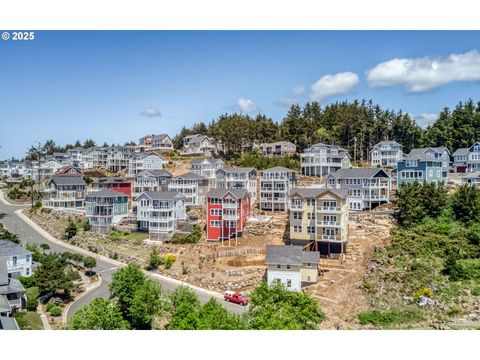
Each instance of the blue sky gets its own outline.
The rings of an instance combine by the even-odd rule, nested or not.
[[[479,32],[405,32],[317,31],[313,32],[291,31],[268,32],[240,31],[207,32],[143,31],[116,32],[112,31],[38,31],[34,41],[0,41],[0,158],[23,157],[30,144],[52,138],[59,144],[72,143],[77,139],[93,138],[98,143],[121,143],[138,138],[148,133],[167,133],[172,136],[184,125],[188,126],[200,121],[208,122],[223,113],[243,110],[254,115],[260,111],[280,122],[289,109],[284,105],[296,100],[301,104],[314,98],[325,104],[339,100],[368,98],[386,108],[399,109],[414,114],[423,125],[445,106],[453,107],[457,102],[471,98],[480,101],[480,39]]]

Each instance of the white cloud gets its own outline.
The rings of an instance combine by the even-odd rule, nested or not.
[[[259,111],[259,107],[250,99],[247,99],[242,97],[237,100],[237,105],[239,109],[243,112],[248,113]]]
[[[447,57],[431,57],[429,56],[421,58],[396,58],[378,64],[367,72],[367,79],[371,87],[383,87],[404,84],[407,92],[424,92],[455,81],[480,81],[480,55],[476,50],[472,50],[463,54],[452,54]]]
[[[310,99],[314,101],[321,101],[330,96],[334,95],[347,93],[351,91],[359,82],[359,78],[357,74],[350,72],[342,72],[344,73],[330,74],[326,75],[322,77],[318,80],[311,86]]]
[[[153,107],[149,107],[140,112],[141,117],[142,116],[149,117],[161,117],[162,115],[160,111],[157,108]]]
[[[425,127],[430,124],[431,124],[438,119],[439,114],[437,113],[425,113],[417,115],[412,115],[413,118],[419,126],[424,127]]]
[[[295,86],[292,91],[294,97],[295,96],[299,96],[303,94],[305,90],[304,86],[302,85],[297,85],[299,86]]]

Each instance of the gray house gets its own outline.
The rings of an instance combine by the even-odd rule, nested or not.
[[[43,206],[54,209],[82,209],[84,206],[85,190],[86,184],[82,176],[72,176],[66,175],[64,176],[53,176],[45,189],[46,198],[42,200]]]
[[[350,169],[341,169],[332,174],[328,175],[326,179],[326,184],[327,188],[343,189],[348,190],[348,201],[350,210],[358,210],[371,209],[380,204],[389,202],[389,195],[391,188],[391,177],[383,169],[377,168],[354,168]]]
[[[3,262],[6,266],[8,276],[15,278],[22,276],[30,276],[32,273],[32,253],[24,248],[10,241],[6,240],[0,240],[0,262]]]
[[[5,259],[0,258],[0,316],[7,316],[13,312],[20,310],[26,309],[26,300],[23,295],[25,290],[21,283],[16,278],[9,277],[7,269],[7,265]]]

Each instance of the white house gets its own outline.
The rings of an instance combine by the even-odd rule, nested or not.
[[[147,151],[149,152],[138,153],[134,155],[129,159],[128,168],[128,177],[135,177],[139,173],[145,170],[163,170],[164,160],[162,156],[152,151]]]
[[[168,184],[172,177],[171,173],[163,170],[144,170],[137,174],[134,181],[132,191],[132,197],[135,202],[137,198],[141,193],[149,191],[166,191],[168,188]]]
[[[71,176],[65,175],[63,176],[52,176],[45,189],[46,197],[42,202],[43,206],[55,209],[83,209],[84,205],[85,193],[86,184],[82,176]]]
[[[161,134],[157,135],[153,135],[152,137],[151,144],[150,146],[151,150],[167,151],[172,151],[173,149],[173,143],[170,137],[166,134]]]
[[[30,276],[32,273],[32,253],[20,246],[10,241],[6,240],[0,240],[0,261],[6,261],[8,275],[14,278],[21,276]]]
[[[391,167],[396,167],[398,161],[403,157],[402,145],[395,141],[382,141],[373,146],[370,152],[371,162],[371,167],[380,167],[384,166]]]
[[[182,154],[200,154],[211,155],[216,152],[216,148],[214,144],[214,140],[208,136],[199,134],[194,134],[196,135],[191,135],[184,137],[183,142],[183,149]]]
[[[327,176],[326,183],[327,188],[342,189],[348,190],[348,201],[350,210],[359,210],[370,209],[383,203],[389,202],[389,196],[391,188],[391,177],[383,169],[377,168],[354,168],[350,169],[341,169]]]
[[[295,187],[296,183],[296,172],[284,167],[279,166],[260,171],[260,209],[267,211],[287,211],[289,203],[289,193],[291,188]]]
[[[141,194],[137,199],[138,208],[137,213],[137,218],[140,230],[148,231],[150,240],[167,240],[173,236],[177,228],[177,221],[186,219],[186,215],[185,196],[178,192],[170,191],[158,191],[152,192],[148,191]]]
[[[252,205],[256,201],[257,191],[257,186],[256,169],[251,167],[227,167],[216,170],[216,184],[217,188],[230,189],[244,189],[248,190],[251,200]]]
[[[303,284],[316,283],[318,274],[318,266],[320,259],[320,253],[312,251],[303,251],[303,247],[299,246],[292,246],[276,245],[266,244],[266,250],[265,263],[267,266],[267,280],[268,284],[272,285],[280,281],[287,290],[300,292]]]
[[[316,176],[321,177],[340,169],[351,168],[350,155],[346,150],[338,146],[319,143],[304,150],[304,152],[300,154],[301,164],[301,174],[309,176]]]
[[[169,191],[173,191],[182,193],[185,197],[185,201],[187,206],[203,206],[206,200],[206,196],[210,188],[210,181],[206,177],[188,172],[188,173],[176,176],[171,179],[168,185]]]
[[[456,150],[453,154],[454,162],[453,160],[454,171],[458,173],[471,172],[475,172],[480,171],[480,143],[478,141],[468,148],[460,148]]]
[[[225,167],[225,163],[220,159],[204,159],[202,160],[192,160],[189,165],[189,169],[192,173],[206,177],[210,180],[210,185],[214,188],[216,181],[216,171],[221,168]]]

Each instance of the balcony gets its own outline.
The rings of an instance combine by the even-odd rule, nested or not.
[[[222,205],[223,208],[230,209],[237,209],[238,207],[238,205],[235,201],[234,203],[228,202],[223,202]]]
[[[223,214],[222,216],[222,220],[238,220],[239,218],[238,219],[238,214]]]
[[[339,207],[331,207],[321,206],[317,206],[316,209],[316,211],[323,212],[328,212],[337,213],[342,211],[343,210]]]
[[[294,204],[291,204],[290,207],[291,210],[301,210],[303,209],[303,205],[302,204],[298,205]]]
[[[383,201],[387,201],[389,200],[389,196],[387,195],[379,195],[371,194],[373,195],[366,194],[362,197],[366,200],[372,200]]]
[[[324,241],[337,242],[341,242],[342,240],[341,235],[330,235],[318,234],[317,236],[317,240]]]
[[[342,225],[340,221],[331,221],[317,220],[317,226],[321,226],[336,227],[341,227]]]

